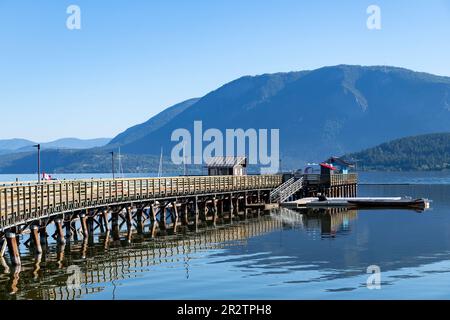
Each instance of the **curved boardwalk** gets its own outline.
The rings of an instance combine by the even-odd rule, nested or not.
[[[34,248],[37,253],[42,252],[42,245],[48,237],[47,228],[51,223],[55,231],[52,236],[61,244],[80,235],[85,238],[90,238],[98,228],[103,233],[111,230],[115,235],[125,224],[130,231],[134,228],[140,231],[147,220],[151,221],[151,234],[170,231],[177,234],[177,227],[184,226],[197,228],[202,224],[208,223],[215,225],[219,219],[227,219],[231,221],[235,217],[246,213],[246,209],[263,209],[270,201],[270,191],[282,184],[281,175],[260,175],[258,176],[216,176],[99,180],[56,181],[40,183],[11,183],[0,186],[0,224],[1,256],[8,249],[12,265],[20,265],[17,236],[27,234],[31,235],[25,244]]]

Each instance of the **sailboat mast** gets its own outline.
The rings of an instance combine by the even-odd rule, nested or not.
[[[161,148],[160,162],[159,163],[158,177],[162,177],[162,170],[163,154],[163,148]]]
[[[122,179],[123,177],[124,179],[124,172],[122,162],[121,150],[119,146],[118,154],[119,153],[118,157],[119,159],[119,173]]]

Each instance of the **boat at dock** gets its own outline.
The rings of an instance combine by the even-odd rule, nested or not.
[[[429,199],[421,199],[401,198],[400,200],[378,199],[368,199],[362,200],[358,199],[354,200],[348,200],[349,205],[353,205],[359,208],[403,208],[420,209],[424,209],[429,208]]]
[[[358,198],[328,198],[322,201],[318,198],[305,198],[294,201],[282,203],[281,206],[292,209],[309,208],[334,208],[338,207],[359,209],[358,208],[372,209],[383,208],[424,210],[429,208],[430,200],[426,199],[414,199],[406,197],[385,197],[381,198],[373,197],[360,197]]]

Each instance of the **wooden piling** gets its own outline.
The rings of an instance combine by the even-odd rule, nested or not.
[[[185,203],[183,207],[184,211],[183,209],[184,214],[183,217],[184,217],[183,219],[183,223],[186,227],[187,226],[189,225],[189,221],[188,210],[189,210],[188,205],[190,204],[186,203]]]
[[[9,253],[12,265],[16,266],[20,266],[21,264],[20,255],[17,241],[16,236],[16,234],[12,232],[7,232],[6,235],[6,239]]]
[[[117,241],[120,240],[120,235],[119,216],[119,212],[117,211],[113,211],[112,214],[111,222],[112,234],[113,241]]]
[[[194,223],[196,231],[198,230],[199,220],[199,210],[198,201],[198,197],[195,197],[195,205],[194,203],[195,209],[194,208],[195,214],[195,219]]]
[[[109,212],[108,210],[104,210],[101,218],[103,219],[103,222],[106,233],[107,232],[110,230],[109,223]]]
[[[73,232],[72,234],[71,222],[70,217],[67,217],[64,222],[65,234],[65,238],[67,239],[71,239]]]
[[[88,238],[89,235],[87,223],[87,218],[86,214],[82,213],[81,215],[80,213],[80,220],[83,236],[85,239]]]
[[[144,230],[144,220],[145,222],[144,213],[144,209],[142,208],[138,208],[136,212],[136,220],[137,232],[138,234],[142,234]]]
[[[162,205],[159,209],[160,209],[160,213],[159,224],[161,230],[166,230],[167,228],[167,223],[166,218],[167,220],[166,211],[166,206]]]
[[[178,214],[177,203],[175,202],[172,203],[173,215],[173,233],[175,234],[177,233],[178,219]]]
[[[230,224],[233,220],[234,207],[233,202],[233,195],[231,192],[230,197],[230,211],[229,209],[230,217],[229,215]]]
[[[44,244],[46,248],[47,247],[48,241],[48,235],[46,227],[47,227],[46,222],[42,222],[40,227],[39,230],[40,240],[41,244]]]
[[[39,226],[35,225],[34,224],[31,228],[30,239],[31,237],[31,242],[33,246],[35,251],[37,254],[41,254],[43,252],[42,249],[39,233]]]
[[[132,209],[131,207],[127,207],[126,210],[126,214],[125,214],[127,229],[130,230],[132,226]]]
[[[213,225],[215,228],[217,224],[218,214],[218,210],[217,212],[218,208],[217,203],[218,200],[215,198],[213,199],[213,203],[214,209],[213,207],[214,212],[213,215],[214,213],[213,220]]]
[[[62,219],[55,219],[54,222],[56,230],[57,237],[56,239],[58,243],[59,244],[61,245],[66,243],[63,231],[62,223]]]

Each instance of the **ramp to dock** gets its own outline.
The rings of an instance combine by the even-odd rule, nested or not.
[[[270,195],[272,203],[273,202],[277,202],[282,203],[289,199],[292,196],[303,188],[304,184],[304,179],[305,178],[301,177],[297,179],[293,177],[277,188],[272,191]]]

